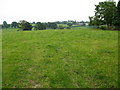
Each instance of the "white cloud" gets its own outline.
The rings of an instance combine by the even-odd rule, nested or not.
[[[84,20],[89,20],[88,17],[94,15],[94,8],[95,10],[94,4],[98,4],[98,2],[102,1],[106,1],[104,0],[1,0],[1,4],[0,7],[2,10],[0,14],[0,22],[1,24],[4,20],[10,23],[13,21],[26,20],[30,22],[35,21],[47,22],[48,21],[56,21],[61,20],[59,21],[66,20],[75,20],[79,21]]]

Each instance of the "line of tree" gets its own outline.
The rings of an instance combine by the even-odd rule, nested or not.
[[[116,2],[105,1],[103,2],[99,2],[99,4],[97,5],[95,5],[95,15],[91,17],[89,17],[90,21],[89,25],[96,26],[99,28],[104,29],[120,29],[120,0],[117,5],[116,7]]]
[[[9,23],[8,25],[6,21],[3,21],[2,28],[19,28],[23,30],[33,30],[31,29],[36,30],[44,30],[48,28],[49,29],[64,29],[65,27],[61,25],[57,26],[59,25],[55,22],[42,23],[40,22],[35,23],[35,22],[30,23],[24,20],[20,20],[18,23],[16,22],[15,21],[10,24]],[[69,26],[65,28],[70,29],[73,24],[72,22],[68,22],[65,24]]]
[[[78,21],[69,20],[67,21],[63,21],[49,22],[44,23],[40,22],[33,22],[31,23],[24,20],[20,20],[18,23],[14,21],[10,24],[6,24],[8,23],[5,21],[3,22],[2,27],[3,28],[19,28],[23,30],[38,30],[53,29],[70,29],[73,27],[71,26],[76,27],[72,25],[76,25],[80,26],[82,25],[79,25],[82,23],[82,24],[84,23],[84,25],[83,25],[81,26],[84,26],[85,26],[85,22],[86,23],[87,23],[89,22],[82,21],[78,22]]]

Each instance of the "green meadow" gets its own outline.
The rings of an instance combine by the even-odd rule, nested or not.
[[[3,81],[2,82],[2,87],[5,88],[109,88],[118,87],[118,31],[108,31],[83,27],[75,27],[77,28],[70,29],[66,29],[62,30],[58,29],[54,30],[50,29],[45,30],[27,31],[17,31],[17,29],[3,29],[2,34],[2,71],[3,69],[2,77]]]

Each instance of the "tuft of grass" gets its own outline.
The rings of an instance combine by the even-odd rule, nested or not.
[[[75,28],[68,30],[69,29],[62,30],[58,30],[26,31],[16,31],[16,29],[3,30],[3,61],[2,59],[3,65],[3,82],[2,84],[3,88],[23,88],[21,87],[28,88],[105,88],[118,87],[118,53],[118,32],[116,31],[105,31],[94,29],[86,28],[82,28],[78,27],[80,28]]]

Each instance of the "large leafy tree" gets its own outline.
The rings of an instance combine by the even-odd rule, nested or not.
[[[120,27],[120,0],[119,1],[119,2],[118,2],[116,11],[113,24],[116,26],[119,26]]]
[[[23,30],[31,30],[32,29],[32,25],[28,22],[24,20],[21,20],[19,23],[19,27]]]
[[[104,2],[99,2],[99,4],[97,5],[95,5],[95,17],[94,15],[91,19],[90,17],[90,23],[98,26],[99,27],[101,25],[105,24],[109,27],[108,28],[112,25],[113,21],[114,13],[115,15],[116,7],[115,2],[112,2],[106,1]]]
[[[89,25],[92,26],[94,25],[98,27],[99,29],[99,26],[105,24],[105,22],[104,21],[99,19],[99,16],[93,16],[88,18],[90,19]]]

